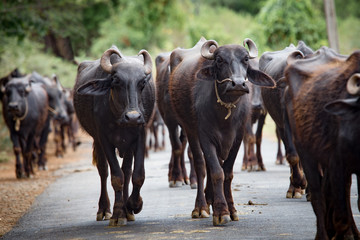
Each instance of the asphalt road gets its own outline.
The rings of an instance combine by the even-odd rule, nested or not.
[[[285,165],[275,165],[276,143],[270,140],[264,139],[263,150],[263,155],[267,172],[251,172],[241,171],[242,153],[241,149],[234,169],[233,192],[233,197],[240,215],[240,220],[236,222],[231,222],[224,226],[216,227],[212,226],[212,217],[205,219],[191,219],[191,211],[193,210],[196,191],[187,186],[179,188],[169,188],[167,180],[168,162],[170,155],[170,147],[167,143],[167,150],[162,152],[150,152],[150,156],[145,162],[146,178],[141,193],[144,201],[143,210],[135,216],[137,220],[121,227],[108,227],[108,221],[96,222],[97,205],[100,189],[100,181],[96,168],[91,165],[91,142],[85,143],[81,146],[89,148],[88,154],[84,155],[80,161],[57,172],[61,177],[46,189],[43,194],[38,197],[32,207],[21,219],[16,227],[2,238],[7,240],[14,239],[18,240],[27,239],[66,239],[70,240],[93,239],[219,239],[314,239],[316,230],[316,219],[310,203],[306,201],[305,196],[301,199],[286,199],[285,195],[289,182],[289,167]],[[355,188],[356,180],[353,185],[351,197],[355,219],[359,228],[360,216],[356,207],[357,195]],[[109,194],[113,205],[113,192],[109,181]],[[256,205],[248,205],[250,200]]]

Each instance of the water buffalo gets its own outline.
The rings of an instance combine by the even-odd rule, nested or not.
[[[46,149],[40,144],[46,144],[46,141],[41,141],[48,131],[47,119],[48,117],[48,96],[42,84],[31,82],[31,74],[24,77],[14,78],[8,81],[0,83],[2,96],[3,117],[10,132],[10,137],[13,144],[13,150],[16,157],[16,177],[20,178],[24,176],[29,177],[34,173],[32,165],[32,161],[36,152],[40,149],[40,151]],[[38,163],[40,167],[44,167],[45,163],[39,158]],[[22,155],[23,163],[21,161],[20,155]]]
[[[260,58],[259,65],[259,69],[270,75],[277,83],[277,87],[273,89],[265,88],[261,88],[261,93],[265,107],[275,123],[278,131],[285,147],[287,161],[290,165],[290,170],[291,174],[290,179],[290,185],[286,195],[287,198],[302,198],[302,191],[306,186],[306,181],[299,163],[299,158],[293,143],[289,126],[285,123],[286,119],[285,108],[284,90],[286,85],[284,83],[284,71],[287,64],[286,59],[292,52],[301,51],[305,56],[314,53],[304,42],[300,41],[296,47],[292,44],[284,49],[279,51],[271,52],[265,52]]]
[[[159,54],[156,59],[156,66],[157,70],[156,83],[157,104],[161,115],[168,129],[171,146],[172,149],[171,156],[169,163],[169,174],[168,172],[169,187],[179,187],[185,184],[190,184],[191,188],[196,189],[197,183],[195,169],[191,167],[190,176],[190,179],[189,179],[185,165],[184,155],[187,143],[187,139],[177,119],[174,111],[171,105],[170,99],[169,88],[170,66],[170,56],[171,52]],[[203,37],[198,43],[201,44],[206,41]],[[191,166],[193,166],[192,158],[190,158]]]
[[[65,141],[65,137],[67,134],[68,141],[71,145],[74,151],[75,151],[77,147],[80,143],[76,138],[76,134],[78,130],[79,126],[77,118],[75,114],[73,103],[73,98],[72,89],[68,89],[63,87],[60,82],[59,78],[54,74],[51,79],[55,82],[58,89],[58,95],[60,100],[59,102],[66,111],[66,117],[61,119],[62,118],[54,118],[52,122],[54,130],[55,152],[55,156],[59,157],[63,157],[63,156],[66,151],[67,145]]]
[[[357,145],[360,138],[360,133],[358,125],[360,104],[358,99],[359,93],[360,71],[360,51],[356,51],[349,56],[339,55],[331,49],[324,47],[302,60],[294,60],[295,56],[304,56],[301,52],[290,55],[288,61],[289,65],[285,71],[285,79],[289,86],[285,92],[285,96],[290,100],[287,106],[287,110],[297,152],[305,172],[311,196],[311,202],[317,218],[317,230],[316,239],[360,239],[360,235],[353,218],[350,203],[351,174],[356,173],[359,178],[360,168],[360,151]]]
[[[257,48],[252,40],[247,39],[243,42],[248,44],[249,50],[239,45],[225,45],[219,47],[215,40],[209,40],[202,44],[191,49],[177,49],[172,52],[170,58],[170,67],[171,71],[169,85],[171,103],[180,124],[185,130],[194,160],[194,164],[197,176],[198,187],[195,207],[192,213],[192,218],[209,217],[210,211],[208,206],[212,205],[213,213],[213,225],[220,225],[225,224],[231,220],[238,220],[238,215],[234,205],[231,189],[234,162],[243,137],[245,123],[250,114],[250,107],[249,88],[246,82],[248,80],[253,83],[261,86],[274,87],[275,83],[272,78],[260,71],[253,69],[249,63],[249,59],[257,56]],[[204,183],[205,173],[207,173],[207,184],[204,195]]]
[[[141,50],[137,56],[123,56],[115,46],[105,51],[99,60],[81,62],[79,66],[74,91],[74,107],[80,123],[84,130],[91,135],[94,141],[93,146],[93,163],[97,166],[101,181],[101,191],[97,216],[98,221],[111,218],[109,225],[127,225],[127,220],[134,221],[134,215],[141,211],[143,203],[140,193],[145,177],[144,163],[145,143],[145,126],[148,122],[153,111],[155,100],[155,90],[152,75],[152,61],[149,53],[145,50]],[[107,191],[108,166],[110,165],[111,183],[115,193],[115,200],[112,217],[110,211],[110,204]],[[116,149],[122,159],[122,167],[120,168],[116,153]],[[129,184],[131,176],[133,186],[131,195],[129,198]],[[133,157],[134,159],[134,168],[132,173]]]

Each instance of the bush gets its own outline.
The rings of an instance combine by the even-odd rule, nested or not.
[[[315,49],[327,44],[326,25],[325,18],[323,18],[318,10],[312,6],[312,2],[309,0],[268,0],[259,13],[258,18],[263,28],[266,38],[266,40],[269,46],[274,49],[281,49],[287,46],[291,43],[297,44],[298,40],[302,40],[306,42],[306,44]]]

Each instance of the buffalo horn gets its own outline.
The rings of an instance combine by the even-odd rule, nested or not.
[[[29,84],[25,87],[25,91],[28,93],[32,90],[30,81]]]
[[[249,38],[246,38],[243,42],[244,48],[246,44],[247,45],[249,49],[249,55],[250,59],[256,58],[258,55],[258,50],[255,43]]]
[[[296,50],[292,52],[287,58],[287,65],[289,65],[293,63],[296,59],[300,59],[304,58],[304,56],[302,52],[298,50]]]
[[[4,93],[5,93],[5,88],[3,84],[1,84],[1,92]]]
[[[102,56],[100,62],[100,64],[103,70],[108,73],[111,73],[112,67],[112,65],[110,61],[110,56],[114,53],[116,53],[121,59],[121,54],[118,50],[114,48],[109,48],[111,49],[106,50]]]
[[[140,55],[142,54],[144,59],[144,63],[145,73],[147,75],[151,73],[152,71],[152,60],[150,55],[147,51],[143,49],[144,50],[142,50],[137,54]]]
[[[211,60],[215,59],[214,58],[214,54],[213,50],[211,53],[210,48],[213,46],[215,46],[215,49],[219,47],[217,42],[214,40],[209,40],[207,41],[202,45],[201,50],[201,55],[205,58]]]
[[[347,82],[347,90],[350,94],[355,95],[360,95],[360,73],[354,73]]]

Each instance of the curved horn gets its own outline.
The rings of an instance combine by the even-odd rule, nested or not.
[[[5,93],[6,90],[3,84],[1,84],[1,92],[4,93]]]
[[[360,95],[360,73],[354,73],[347,82],[347,90],[350,94],[355,95]]]
[[[253,42],[250,38],[246,38],[243,42],[244,48],[246,44],[247,45],[249,49],[249,55],[250,59],[256,58],[258,55],[258,50],[254,41]]]
[[[114,53],[116,53],[121,59],[121,54],[118,50],[114,48],[109,48],[111,49],[106,50],[103,54],[100,61],[100,65],[105,72],[110,73],[111,73],[112,67],[112,65],[110,61],[110,56]]]
[[[304,56],[302,52],[298,50],[296,50],[292,52],[287,58],[287,65],[289,65],[293,63],[296,59],[300,59],[304,58]]]
[[[144,59],[144,63],[145,73],[147,75],[151,73],[152,71],[152,60],[150,55],[147,50],[142,49],[144,50],[142,50],[137,54],[140,55],[142,54]]]
[[[214,52],[210,52],[210,48],[213,46],[215,46],[215,49],[219,47],[217,42],[214,40],[210,40],[206,41],[202,46],[201,49],[201,54],[203,57],[207,59],[212,60],[214,59]]]

